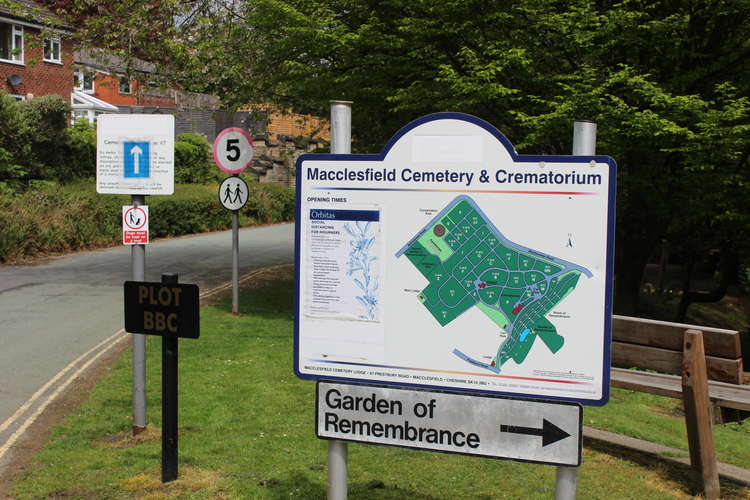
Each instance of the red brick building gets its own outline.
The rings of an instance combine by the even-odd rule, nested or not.
[[[68,101],[73,88],[72,72],[73,58],[73,47],[70,37],[72,30],[57,17],[37,4],[27,0],[16,0],[18,7],[11,8],[0,6],[0,89],[20,99],[24,99],[56,93]]]

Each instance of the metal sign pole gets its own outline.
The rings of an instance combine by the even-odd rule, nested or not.
[[[178,475],[178,336],[166,334],[162,336],[162,476],[162,482],[169,482],[177,479]],[[161,283],[174,285],[178,283],[178,274],[166,273],[161,276]]]
[[[132,389],[133,419],[132,430],[134,436],[146,429],[146,336],[134,333],[132,341],[133,356],[132,363]],[[131,280],[136,281],[145,281],[145,244],[131,245]],[[133,206],[145,205],[145,195],[132,195],[131,202]]]
[[[597,123],[590,121],[575,121],[573,129],[573,143],[572,154],[578,156],[590,156],[595,155]],[[571,467],[559,466],[556,472],[556,500],[574,500],[576,497],[578,467]]]
[[[347,470],[348,466],[347,461],[348,450],[346,442],[337,440],[328,440],[328,500],[347,500]],[[351,101],[331,101],[331,154],[351,154]]]
[[[239,210],[232,210],[232,264],[232,312],[235,316],[239,314]],[[239,177],[239,174],[234,174],[233,177]]]

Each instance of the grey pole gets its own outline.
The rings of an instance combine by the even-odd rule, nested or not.
[[[239,210],[232,210],[232,315],[239,315]],[[234,177],[239,177],[239,174],[234,174]]]
[[[132,433],[136,435],[146,429],[146,336],[142,334],[132,334],[132,378],[133,416]],[[131,280],[136,281],[145,281],[145,245],[131,245]],[[132,195],[131,202],[133,206],[145,205],[145,195]]]
[[[597,123],[590,121],[575,121],[573,128],[573,155],[578,156],[590,156],[595,155]],[[567,467],[559,466],[556,472],[556,500],[574,500],[576,497],[578,467]]]
[[[332,500],[347,500],[347,457],[348,451],[346,442],[335,440],[328,440],[328,490],[327,499]],[[351,154],[351,101],[330,101],[331,111],[331,154]]]

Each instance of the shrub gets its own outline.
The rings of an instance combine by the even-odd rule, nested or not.
[[[178,134],[175,144],[175,183],[205,183],[212,179],[213,175],[212,168],[212,164],[209,159],[210,146],[207,140],[202,136],[198,134],[186,133]]]
[[[48,95],[20,102],[18,107],[23,125],[22,138],[29,146],[27,159],[30,169],[29,176],[33,179],[41,179],[65,181],[75,177],[69,163],[68,146],[68,122],[70,114],[70,106],[59,95]],[[24,160],[16,156],[16,161],[20,162]]]
[[[0,263],[45,253],[115,245],[121,242],[121,207],[129,203],[127,196],[96,194],[90,182],[81,182],[62,187],[51,181],[33,181],[25,192],[18,194],[0,193],[0,257]],[[178,186],[174,196],[155,196],[147,198],[150,218],[150,236],[155,238],[231,228],[231,212],[223,208],[217,199],[216,186],[184,186]],[[294,217],[294,191],[287,187],[274,185],[250,183],[251,198],[241,212],[246,225],[289,221]]]
[[[68,130],[68,164],[72,177],[77,178],[86,178],[93,177],[96,172],[96,160],[97,140],[95,128],[83,119],[78,119]]]

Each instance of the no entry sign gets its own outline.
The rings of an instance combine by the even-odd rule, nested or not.
[[[144,205],[136,206],[122,206],[123,236],[123,244],[128,245],[145,244],[149,243],[148,207]]]

